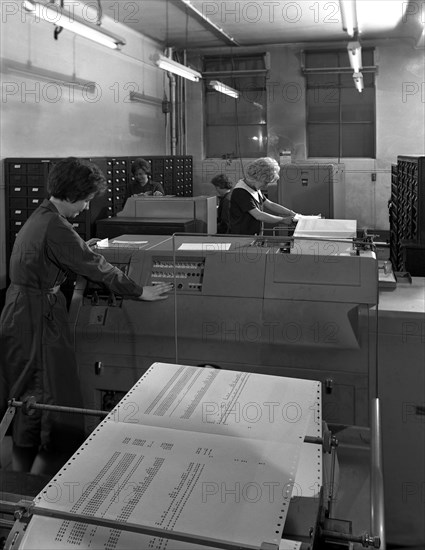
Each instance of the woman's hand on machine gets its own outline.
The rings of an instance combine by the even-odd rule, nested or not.
[[[92,238],[88,240],[87,239],[86,243],[89,247],[93,247],[102,239],[98,238]]]
[[[160,283],[154,286],[147,286],[143,287],[143,292],[138,298],[138,300],[147,301],[152,301],[163,300],[169,297],[162,294],[172,291],[173,287],[173,283]]]

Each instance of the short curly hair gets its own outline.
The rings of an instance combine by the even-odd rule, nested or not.
[[[133,162],[131,166],[131,170],[133,177],[139,169],[142,169],[145,173],[149,175],[151,172],[151,168],[150,163],[146,160],[142,158],[136,158]]]
[[[217,188],[222,189],[231,189],[233,186],[233,182],[229,179],[227,175],[222,173],[217,175],[212,178],[211,183],[213,185]]]
[[[93,163],[87,160],[74,157],[68,157],[55,163],[49,173],[47,181],[47,190],[50,196],[63,200],[67,200],[73,203],[86,199],[91,195],[103,194],[106,190],[108,186],[104,175],[100,169]]]
[[[247,177],[252,180],[260,182],[265,185],[273,180],[275,176],[279,174],[280,169],[279,165],[276,160],[270,157],[263,157],[257,159],[248,166],[246,172]]]

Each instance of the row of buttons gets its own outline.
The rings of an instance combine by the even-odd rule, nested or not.
[[[185,279],[192,276],[193,277],[201,277],[201,273],[190,273],[178,272],[174,273],[166,272],[159,272],[153,271],[152,274],[152,278],[185,278]]]
[[[202,267],[202,263],[188,262],[176,262],[175,264],[171,262],[161,261],[154,261],[153,263],[153,267],[155,268],[159,267],[164,268],[174,269],[174,267],[182,268],[197,269],[198,267]]]

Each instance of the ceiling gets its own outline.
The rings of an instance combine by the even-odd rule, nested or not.
[[[341,17],[338,0],[257,1],[211,0],[138,0],[124,1],[102,0],[103,13],[160,42],[165,46],[171,46],[177,49],[192,50],[223,46],[249,46],[296,43],[347,41],[348,35],[342,28]],[[421,13],[421,3],[416,0],[357,0],[357,16],[360,28],[360,40],[371,40],[385,38],[401,38],[409,40],[416,44],[422,32],[424,13]],[[392,15],[393,23],[385,23],[386,15]]]

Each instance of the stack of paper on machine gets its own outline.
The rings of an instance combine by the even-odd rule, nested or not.
[[[114,238],[110,240],[107,238],[98,241],[95,245],[99,248],[120,247],[131,247],[142,248],[148,244],[148,240],[143,239],[138,235],[130,235],[123,235],[120,237]]]
[[[357,236],[357,224],[356,220],[349,220],[310,218],[306,217],[299,220],[293,234],[294,244],[291,250],[291,254],[317,254],[327,256],[343,254],[348,254],[352,249],[352,240]]]
[[[313,448],[317,484],[317,458],[320,448],[303,442],[306,434],[320,436],[320,382],[200,367],[154,363],[35,500],[35,507],[70,512],[77,515],[114,520],[118,527],[113,529],[96,525],[33,515],[20,548],[39,550],[78,548],[132,550],[137,549],[197,550],[214,547],[213,541],[229,541],[250,548],[259,548],[263,542],[278,544],[281,548],[296,549],[298,543],[281,541],[287,512],[296,479],[302,448]],[[123,531],[118,526],[127,523],[184,533],[209,541],[209,546]],[[302,468],[309,468],[308,459]]]

